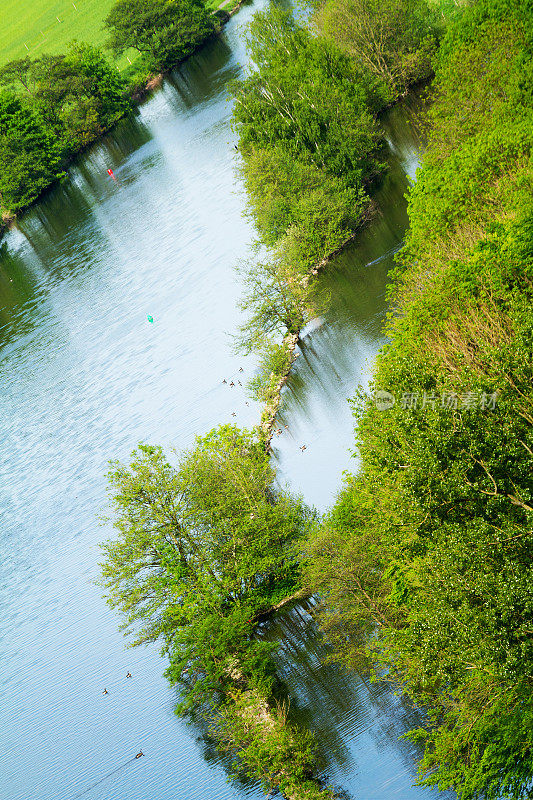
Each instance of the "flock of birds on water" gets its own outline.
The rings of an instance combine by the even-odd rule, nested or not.
[[[137,759],[144,756],[144,754],[142,750],[135,755],[135,759]],[[105,686],[102,692],[102,695],[108,695],[109,693],[108,689]],[[132,678],[132,674],[128,671],[126,675],[126,678]]]
[[[239,380],[235,383],[234,379],[229,381],[225,378],[223,378],[222,383],[223,385],[227,385],[231,388],[233,388],[237,385],[241,387],[243,386],[242,382]],[[278,436],[282,434],[283,432],[282,428],[274,427],[273,432]],[[304,444],[299,447],[301,452],[304,452],[308,447]],[[239,373],[243,373],[244,371],[243,367],[239,367]],[[283,428],[288,431],[290,429],[286,423]],[[233,411],[231,415],[236,418],[237,414]],[[246,400],[246,406],[249,406],[249,402]]]
[[[237,385],[242,387],[242,384],[240,380],[237,380],[237,384],[232,380],[228,382],[225,377],[222,381],[223,384],[227,385],[231,388],[233,388]],[[278,427],[273,429],[273,432],[278,436],[283,433],[283,429]],[[141,749],[135,756],[136,760],[137,759],[145,755],[144,754]],[[104,687],[102,694],[104,696],[109,694],[108,688]],[[304,443],[299,449],[303,452],[308,448]],[[128,671],[126,675],[126,679],[132,678],[132,674]],[[243,373],[244,371],[243,367],[239,367],[239,373]],[[283,428],[288,431],[290,429],[286,423]],[[236,418],[236,413],[232,411],[232,416]],[[249,406],[249,402],[247,400],[245,405]]]
[[[234,388],[237,384],[239,387],[243,387],[242,382],[238,379],[236,383],[232,378],[229,382],[225,377],[222,381],[222,384],[227,385],[231,388]],[[279,428],[273,428],[273,432],[278,436],[283,433],[283,429]],[[147,315],[147,318],[150,323],[154,323],[154,319],[152,315]],[[304,444],[299,447],[301,452],[304,452],[308,447]],[[233,410],[230,415],[235,418],[237,417],[237,413]],[[238,369],[239,373],[245,372],[242,366]],[[288,430],[288,425],[284,425],[284,429]],[[250,405],[248,401],[245,402],[246,406]]]

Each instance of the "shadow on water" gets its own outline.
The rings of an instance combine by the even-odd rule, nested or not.
[[[274,439],[275,457],[281,478],[303,492],[308,501],[324,508],[340,487],[342,471],[356,468],[350,460],[348,449],[353,442],[353,422],[346,398],[354,396],[358,384],[366,388],[376,354],[385,342],[384,327],[387,310],[386,292],[388,276],[408,225],[406,193],[415,174],[423,144],[418,131],[417,120],[425,102],[420,96],[414,95],[387,112],[381,121],[389,145],[387,155],[389,170],[374,197],[375,211],[372,219],[360,232],[354,241],[321,272],[320,285],[331,298],[323,317],[314,320],[303,333],[300,353],[284,391],[279,421],[281,427],[288,425],[288,434]],[[303,442],[308,446],[304,457],[298,448]]]
[[[242,68],[240,64],[236,64],[232,57],[233,52],[223,31],[220,36],[212,38],[198,54],[196,58],[185,62],[168,76],[167,83],[174,88],[175,92],[173,103],[173,108],[180,113],[195,108],[198,102],[198,97],[202,97],[205,103],[217,98],[221,92],[225,92],[228,82],[236,78],[240,75]]]
[[[68,179],[48,192],[41,201],[23,216],[17,227],[33,246],[32,235],[37,231],[45,230],[51,240],[65,237],[73,228],[84,222],[92,207],[98,201],[101,184],[100,173],[108,168],[115,169],[150,140],[152,134],[142,122],[137,112],[118,122],[116,127],[74,163],[70,171]],[[39,242],[35,241],[35,247],[39,247]]]
[[[438,794],[414,786],[414,762],[420,751],[411,743],[399,737],[422,723],[422,718],[406,698],[396,696],[386,682],[370,683],[357,674],[352,673],[328,661],[331,653],[312,619],[313,601],[306,601],[285,609],[264,625],[260,635],[265,639],[281,643],[276,654],[277,670],[282,682],[279,697],[290,702],[289,715],[293,722],[313,731],[318,747],[324,780],[343,787],[355,798],[362,797],[383,800],[392,796],[399,800],[430,797]],[[438,795],[451,798],[451,794]]]

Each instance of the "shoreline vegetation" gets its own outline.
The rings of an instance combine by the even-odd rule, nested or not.
[[[281,406],[283,389],[290,377],[291,372],[298,355],[296,349],[300,341],[302,329],[301,328],[295,333],[287,333],[281,342],[281,349],[285,356],[281,373],[270,372],[267,390],[261,395],[264,405],[259,426],[265,441],[265,447],[269,452],[274,434],[277,414]],[[307,276],[307,283],[313,280],[319,273],[323,269],[353,241],[372,215],[372,209],[369,207],[366,217],[357,229],[346,238],[336,250],[332,252],[315,266]]]
[[[533,203],[531,158],[533,133],[533,9],[523,0],[479,0],[463,6],[451,20],[437,55],[427,130],[427,148],[407,205],[410,227],[389,286],[388,345],[378,354],[372,389],[388,400],[388,407],[358,394],[352,399],[359,464],[357,475],[347,476],[335,505],[308,541],[303,583],[323,600],[319,618],[324,634],[335,650],[335,660],[349,668],[360,668],[369,654],[379,669],[426,714],[427,723],[409,734],[421,749],[420,784],[456,792],[461,800],[519,800],[530,795],[533,776],[533,482]]]
[[[21,214],[30,208],[67,175],[67,171],[79,156],[111,130],[154,90],[160,87],[166,75],[185,61],[212,37],[218,35],[228,21],[240,8],[245,0],[228,0],[213,10],[201,0],[172,0],[171,4],[163,0],[118,0],[105,21],[106,29],[112,34],[106,46],[116,57],[135,50],[139,58],[122,75],[101,48],[88,43],[72,41],[65,54],[15,59],[0,67],[0,239]]]
[[[235,339],[237,350],[259,354],[260,370],[249,389],[263,407],[260,424],[250,432],[227,424],[198,437],[192,448],[168,459],[160,448],[140,443],[127,465],[113,463],[108,479],[116,538],[103,545],[102,583],[109,604],[121,612],[135,644],[159,640],[168,659],[167,678],[181,690],[178,712],[202,715],[237,776],[260,782],[266,792],[280,791],[288,800],[334,800],[335,791],[317,781],[317,745],[276,700],[275,646],[254,634],[274,610],[303,592],[319,597],[318,620],[339,665],[384,676],[426,713],[426,724],[409,734],[421,747],[420,784],[456,791],[461,800],[522,800],[533,779],[533,483],[533,224],[531,155],[533,88],[533,12],[527,0],[480,0],[429,6],[424,0],[324,0],[313,7],[312,24],[306,27],[275,5],[255,15],[246,36],[252,67],[232,88],[242,176],[257,237],[250,261],[240,265],[245,322]],[[431,106],[425,123],[428,146],[408,203],[409,230],[389,286],[388,344],[377,357],[373,389],[393,398],[386,410],[363,395],[353,398],[359,471],[347,478],[332,509],[323,519],[289,490],[277,487],[269,450],[283,389],[295,359],[301,331],[329,302],[315,276],[370,217],[373,193],[386,171],[379,114],[421,81],[430,79]],[[5,212],[24,209],[63,173],[68,161],[132,108],[123,77],[93,45],[75,43],[65,55],[13,61],[0,70],[0,193]],[[152,79],[184,58],[217,29],[213,14],[198,0],[120,0],[106,19],[115,55],[136,46]]]
[[[240,170],[247,193],[248,213],[258,233],[254,248],[260,257],[240,266],[245,293],[240,306],[248,318],[237,336],[237,351],[259,353],[260,371],[249,387],[253,397],[264,405],[260,426],[269,449],[283,389],[298,354],[296,350],[302,329],[328,303],[315,279],[321,269],[354,238],[372,214],[372,194],[387,169],[382,159],[386,146],[378,115],[431,75],[431,56],[436,50],[441,30],[436,14],[423,3],[408,1],[382,8],[376,3],[355,5],[350,14],[367,28],[366,41],[359,43],[368,58],[341,46],[319,28],[340,10],[331,2],[320,7],[314,16],[318,36],[296,23],[289,13],[274,7],[255,15],[248,32],[247,44],[255,70],[232,86],[235,101],[234,120],[242,161]],[[380,26],[386,46],[375,47],[371,27]],[[408,62],[409,68],[395,70],[392,65]]]
[[[254,259],[238,268],[246,291],[241,305],[249,317],[236,339],[240,352],[258,351],[262,368],[249,389],[264,406],[260,424],[253,432],[224,425],[197,439],[194,449],[179,456],[177,468],[170,465],[160,449],[141,444],[128,465],[115,464],[109,478],[118,540],[105,543],[101,578],[109,603],[123,612],[127,626],[141,631],[134,644],[161,638],[170,663],[166,676],[182,690],[178,712],[203,714],[218,745],[231,756],[234,774],[259,782],[267,793],[279,790],[287,800],[334,800],[335,792],[315,779],[317,746],[310,733],[291,724],[285,707],[274,700],[276,676],[271,654],[275,647],[254,637],[255,627],[292,598],[310,594],[302,579],[302,552],[320,520],[299,498],[275,488],[269,450],[283,386],[291,370],[302,329],[327,302],[314,277],[356,235],[371,214],[372,193],[387,169],[381,159],[385,145],[377,114],[432,74],[432,59],[442,32],[436,13],[421,0],[393,0],[384,14],[382,3],[356,5],[350,12],[383,27],[387,32],[387,44],[375,50],[372,35],[352,53],[319,30],[315,35],[275,5],[253,17],[246,43],[254,67],[244,79],[233,84],[235,128],[238,136],[249,213],[258,234]],[[337,0],[327,0],[334,16]],[[365,64],[360,52],[371,55]]]

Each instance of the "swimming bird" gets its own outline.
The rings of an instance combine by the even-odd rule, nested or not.
[[[136,754],[135,758],[137,759],[143,756],[144,756],[144,754],[141,749],[141,751],[138,751],[140,752]]]
[[[131,678],[132,676],[130,672],[128,672],[126,676],[126,678]]]
[[[104,688],[103,692],[101,693],[104,695],[105,695],[109,694],[108,690],[106,689],[108,688]]]

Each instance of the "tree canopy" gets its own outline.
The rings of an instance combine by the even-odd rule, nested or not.
[[[388,345],[378,358],[373,388],[393,393],[395,404],[385,412],[364,395],[354,400],[361,471],[346,484],[323,529],[311,539],[307,569],[309,585],[324,595],[323,624],[345,664],[359,664],[365,649],[370,649],[379,664],[428,712],[428,724],[411,734],[424,748],[420,780],[443,789],[453,788],[463,800],[529,797],[533,775],[533,515],[533,291],[533,207],[531,201],[531,171],[533,72],[532,13],[530,3],[484,0],[464,8],[452,23],[439,52],[427,152],[409,199],[410,229],[394,275]]]
[[[430,77],[433,70],[432,59],[435,54],[442,28],[435,13],[424,0],[326,0],[318,9],[316,20],[319,31],[353,58],[360,68],[367,70],[381,82],[388,97],[392,99],[406,92],[411,84]]]
[[[234,86],[236,101],[234,116],[241,140],[241,149],[272,147],[279,143],[293,160],[308,155],[317,168],[341,177],[347,185],[361,184],[381,170],[374,157],[379,151],[380,137],[372,112],[375,102],[371,82],[354,68],[351,62],[332,45],[317,39],[298,24],[288,12],[272,7],[267,11],[256,14],[249,28],[247,43],[249,54],[256,67],[248,77]]]
[[[143,55],[147,68],[155,70],[166,70],[176,65],[193,52],[193,50],[215,30],[213,17],[206,8],[203,0],[118,0],[105,20],[105,26],[111,33],[109,45],[115,53],[119,54],[130,48],[134,48]]]
[[[184,707],[204,697],[207,691],[221,690],[232,681],[232,671],[237,663],[239,672],[251,680],[266,680],[269,646],[250,639],[255,616],[292,591],[297,583],[297,544],[305,535],[314,515],[300,500],[274,488],[274,474],[262,441],[257,435],[225,425],[196,440],[195,447],[181,455],[176,468],[169,463],[160,448],[140,444],[129,465],[114,464],[109,476],[115,527],[119,537],[104,545],[103,581],[110,604],[123,612],[127,629],[136,629],[135,644],[161,637],[170,658],[169,677],[184,687]]]
[[[29,107],[15,94],[4,91],[0,93],[0,203],[4,209],[15,212],[33,201],[61,172],[61,148],[57,141],[53,130],[47,125],[38,112]]]
[[[117,69],[109,64],[100,50],[90,45],[74,42],[65,55],[44,55],[36,59],[24,58],[9,63],[0,70],[0,86],[5,87],[2,92],[2,120],[0,128],[0,150],[3,167],[0,177],[3,209],[16,212],[28,205],[60,175],[72,155],[91,142],[109,128],[131,108],[131,102],[126,95],[124,82]]]

